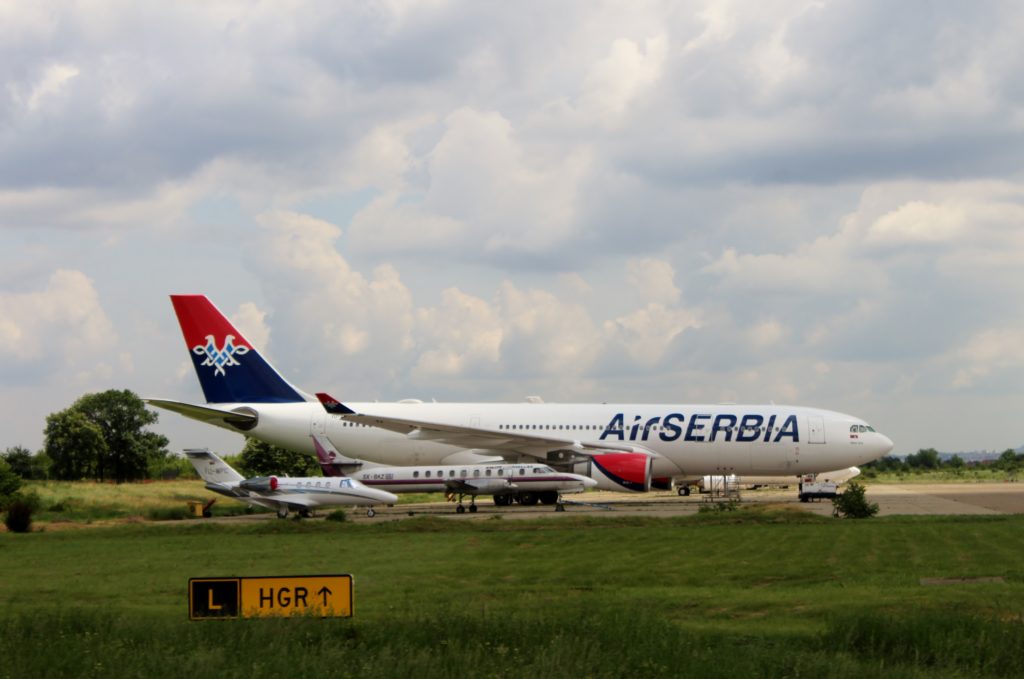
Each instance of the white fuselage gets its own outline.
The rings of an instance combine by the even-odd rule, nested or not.
[[[410,467],[374,467],[351,473],[351,477],[360,481],[366,486],[395,493],[461,491],[471,495],[496,494],[518,492],[556,491],[560,493],[577,493],[596,486],[597,482],[586,476],[561,472],[541,464],[478,464],[474,465],[441,465]]]
[[[796,406],[754,405],[655,405],[495,403],[345,403],[356,413],[453,425],[488,433],[477,440],[463,434],[455,445],[357,423],[327,413],[318,402],[274,404],[210,404],[218,409],[231,410],[243,407],[258,414],[258,422],[244,432],[277,445],[314,454],[311,434],[324,435],[345,455],[383,466],[413,466],[488,462],[503,454],[507,461],[516,461],[505,451],[495,450],[495,440],[505,432],[565,440],[568,451],[573,442],[609,444],[620,450],[653,453],[653,477],[670,478],[710,474],[791,475],[828,471],[863,464],[890,452],[893,443],[879,432],[864,432],[864,420],[837,412]],[[853,437],[851,430],[863,432]]]
[[[385,504],[390,505],[397,503],[397,497],[385,489],[376,488],[349,478],[299,477],[274,477],[273,488],[261,489],[246,489],[245,485],[252,479],[240,483],[241,488],[249,493],[249,498],[257,498],[284,504],[304,504],[312,508],[352,505],[365,506]]]

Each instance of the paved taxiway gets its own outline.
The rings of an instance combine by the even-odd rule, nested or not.
[[[563,514],[556,513],[553,506],[539,505],[531,507],[495,507],[489,498],[480,502],[476,513],[456,514],[454,503],[441,502],[410,504],[378,508],[375,518],[366,517],[364,510],[354,507],[344,507],[350,521],[365,522],[395,521],[418,516],[436,516],[460,520],[486,520],[496,516],[511,520],[537,518],[541,516],[599,515],[667,517],[695,514],[703,506],[723,499],[697,494],[682,498],[673,491],[657,491],[641,495],[606,492],[592,492],[568,496],[567,511]],[[967,515],[1024,514],[1024,483],[973,483],[969,484],[900,484],[868,485],[867,496],[869,501],[879,503],[879,516],[898,515]],[[831,516],[833,508],[831,501],[799,503],[795,485],[787,489],[776,488],[743,491],[740,498],[743,504],[769,505]],[[192,519],[188,521],[215,523],[239,523],[277,519],[272,512],[207,519]],[[165,525],[173,525],[179,522],[161,522]]]
[[[901,484],[869,485],[867,493],[869,501],[879,503],[879,516],[894,515],[964,515],[1024,513],[1024,483],[979,483],[975,484]],[[678,496],[675,492],[653,492],[642,496],[608,492],[592,492],[581,495],[566,496],[569,503],[566,514],[613,514],[623,516],[679,516],[697,513],[702,505],[722,500],[705,495]],[[398,520],[412,516],[443,516],[462,520],[487,519],[498,514],[506,519],[529,518],[555,513],[553,506],[515,507],[497,508],[488,500],[483,500],[477,513],[456,514],[453,503],[428,503],[404,505],[379,510],[375,518],[368,520],[360,510],[348,511],[350,518],[362,521]],[[740,498],[743,504],[776,505],[831,516],[833,507],[830,501],[800,503],[794,486],[788,489],[764,489],[743,491]]]

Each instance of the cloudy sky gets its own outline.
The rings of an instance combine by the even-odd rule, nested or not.
[[[933,446],[943,450],[1003,449],[1024,444],[1024,10],[1015,2],[852,1],[498,2],[429,0],[122,3],[0,1],[0,446],[40,447],[45,417],[89,391],[127,387],[142,395],[201,401],[167,295],[206,292],[298,386],[348,399],[520,400],[535,393],[551,401],[795,403],[862,416],[894,439],[898,454]],[[233,453],[242,439],[164,412],[157,427],[176,448],[203,445]]]

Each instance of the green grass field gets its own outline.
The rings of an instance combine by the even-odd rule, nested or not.
[[[485,677],[552,676],[596,677],[675,676],[1022,676],[1024,671],[1024,517],[894,517],[856,522],[769,511],[744,510],[671,519],[563,516],[532,520],[453,521],[439,517],[374,524],[267,520],[245,525],[161,523],[0,536],[0,676],[186,676],[247,677],[292,676],[445,677],[466,674]],[[292,575],[351,572],[355,577],[355,617],[350,620],[270,620],[191,622],[187,620],[187,579],[202,576]],[[1004,582],[924,586],[919,579],[1001,577]]]
[[[39,497],[39,506],[33,521],[44,526],[53,523],[89,523],[125,519],[168,520],[189,518],[187,502],[217,500],[211,510],[214,516],[233,516],[249,512],[263,513],[270,510],[248,508],[244,503],[218,495],[205,489],[201,480],[176,480],[117,484],[80,481],[30,481],[25,483],[23,491]],[[444,498],[439,494],[407,494],[400,496],[400,503],[439,501]]]

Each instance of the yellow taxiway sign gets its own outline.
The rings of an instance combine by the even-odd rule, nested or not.
[[[189,580],[189,619],[229,619],[241,617],[288,616],[347,617],[353,616],[353,579],[350,574],[338,575],[209,578],[193,578]]]

